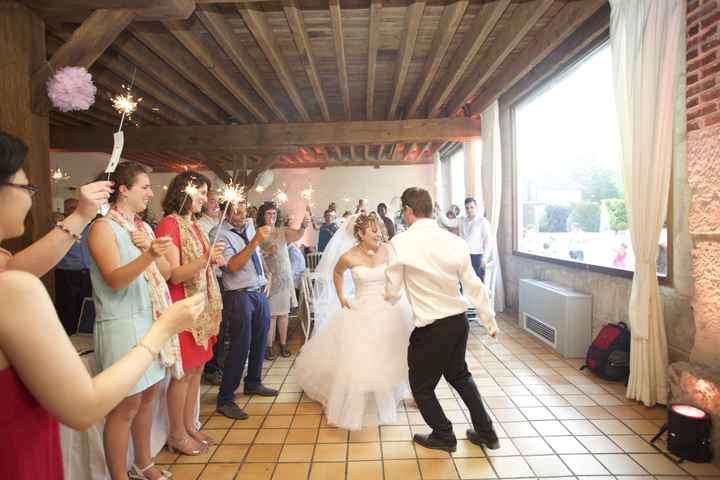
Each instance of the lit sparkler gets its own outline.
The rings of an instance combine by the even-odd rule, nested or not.
[[[305,189],[300,192],[301,198],[306,202],[308,206],[312,207],[314,204],[312,200],[312,196],[314,191],[311,184],[307,186],[309,187]]]
[[[220,193],[218,199],[221,204],[225,203],[225,207],[222,215],[219,221],[219,225],[223,224],[227,214],[228,209],[232,203],[234,209],[240,203],[245,201],[245,195],[244,186],[234,183],[231,181],[225,185],[225,186]],[[219,233],[219,227],[209,251],[211,255],[216,244]],[[209,267],[212,260],[212,256],[209,256],[205,269]]]

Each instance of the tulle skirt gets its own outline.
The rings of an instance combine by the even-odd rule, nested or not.
[[[404,298],[394,306],[383,301],[381,296],[368,301],[356,300],[351,302],[351,309],[343,309],[329,319],[320,332],[311,338],[302,349],[295,363],[295,375],[298,383],[308,396],[324,405],[329,424],[351,430],[396,422],[397,406],[402,399],[411,397],[408,381],[407,349],[413,324],[410,306]]]

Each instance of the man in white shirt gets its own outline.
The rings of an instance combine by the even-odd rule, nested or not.
[[[442,225],[448,228],[458,228],[460,236],[466,241],[470,251],[470,255],[473,268],[480,279],[484,281],[485,270],[486,262],[488,258],[492,247],[491,236],[491,229],[489,221],[484,216],[484,206],[478,206],[474,198],[468,197],[465,201],[466,216],[452,219],[447,217],[436,204],[436,212]]]
[[[442,375],[456,390],[469,409],[474,428],[467,431],[469,441],[493,449],[499,448],[499,443],[474,381],[465,361],[469,325],[465,313],[467,304],[459,292],[459,283],[463,286],[465,296],[472,302],[490,334],[495,337],[497,329],[487,290],[472,268],[468,247],[462,239],[443,229],[431,217],[433,208],[430,194],[424,189],[414,187],[406,190],[401,197],[404,221],[410,226],[406,232],[396,235],[390,242],[388,266],[386,270],[385,299],[394,303],[401,297],[403,286],[413,311],[415,328],[411,335],[408,356],[410,386],[419,410],[432,431],[429,435],[415,434],[414,441],[428,448],[455,451],[457,442],[452,427],[435,395],[436,386]]]

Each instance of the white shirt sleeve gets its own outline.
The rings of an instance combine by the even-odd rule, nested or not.
[[[404,267],[398,260],[396,252],[392,243],[389,243],[387,247],[388,249],[388,266],[385,272],[386,281],[385,286],[384,296],[387,301],[396,304],[400,299],[402,294]]]
[[[440,209],[437,209],[438,218],[441,224],[442,225],[448,228],[458,228],[460,224],[460,219],[458,218],[452,219],[448,218],[444,212]]]
[[[497,331],[497,326],[494,313],[490,306],[488,291],[483,283],[476,274],[472,267],[469,254],[461,266],[461,281],[463,288],[463,295],[469,299],[476,309],[478,315],[488,331],[491,335]]]
[[[492,247],[492,241],[490,232],[491,228],[488,220],[484,216],[480,220],[481,227],[482,247],[483,256],[483,260],[487,262],[490,256]]]

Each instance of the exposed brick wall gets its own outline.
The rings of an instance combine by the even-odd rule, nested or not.
[[[689,0],[687,9],[687,131],[689,132],[712,126],[720,123],[720,0]]]

